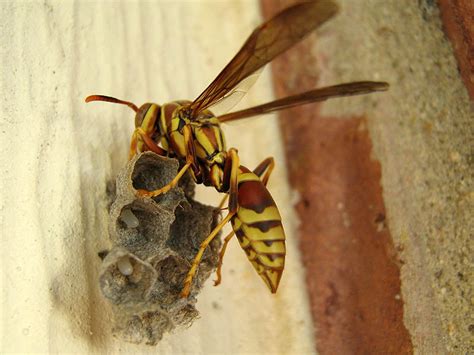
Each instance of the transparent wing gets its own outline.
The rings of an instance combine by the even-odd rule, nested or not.
[[[218,100],[207,109],[211,110],[216,116],[222,115],[228,112],[240,102],[250,89],[255,83],[259,77],[264,68],[264,67],[258,70],[241,81],[240,83],[224,96]]]
[[[284,10],[255,29],[239,51],[216,78],[190,106],[194,118],[203,110],[210,107],[233,90],[240,82],[272,60],[278,55],[285,51],[337,13],[338,8],[336,4],[330,0],[317,0],[315,1],[299,3]]]

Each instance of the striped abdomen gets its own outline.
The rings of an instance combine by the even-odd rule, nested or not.
[[[238,209],[231,221],[233,229],[242,247],[251,263],[273,293],[277,290],[284,267],[285,257],[286,252],[285,247],[285,235],[281,222],[281,218],[275,202],[266,188],[257,175],[251,172],[246,168],[241,166],[239,169],[238,182]]]

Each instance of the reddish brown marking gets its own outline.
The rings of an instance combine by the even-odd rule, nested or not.
[[[218,150],[218,144],[215,130],[211,127],[213,126],[201,126],[200,130],[208,139],[210,143],[214,148],[214,152],[217,148]],[[208,154],[212,154],[213,152],[212,150],[211,152],[207,152]]]
[[[251,171],[250,170],[244,166],[239,166],[239,168],[243,173],[247,173]]]
[[[248,224],[249,227],[256,228],[263,232],[267,232],[272,228],[281,225],[281,222],[278,220],[273,220],[271,221],[265,221],[257,222],[250,224]]]
[[[281,253],[268,253],[270,254],[262,253],[258,253],[256,254],[264,255],[270,259],[272,261],[276,260],[275,259],[284,257],[287,254]],[[266,267],[277,270],[282,270],[281,266],[280,268],[271,267],[266,265],[264,266]]]
[[[137,127],[141,126],[145,116],[147,112],[151,105],[150,103],[145,103],[138,109],[136,114],[135,117],[135,127]]]
[[[282,267],[275,267],[264,264],[258,259],[258,255],[257,258],[255,260],[251,260],[257,262],[258,264],[262,266],[267,270],[271,271],[275,271],[275,272],[279,273],[279,277],[281,278],[281,276],[284,270],[284,266]],[[266,255],[264,254],[256,254],[259,255]]]
[[[245,181],[239,184],[238,197],[238,202],[240,206],[249,209],[258,213],[262,213],[267,207],[276,205],[273,199],[268,191],[260,181]]]
[[[264,240],[263,243],[267,246],[269,247],[272,246],[273,242],[277,241],[275,240]]]
[[[169,103],[164,106],[164,112],[166,125],[169,130],[170,128],[170,126],[173,115],[173,113],[176,109],[178,106],[177,104],[173,103]]]

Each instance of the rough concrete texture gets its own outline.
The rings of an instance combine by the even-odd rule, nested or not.
[[[115,202],[111,205],[109,230],[112,246],[102,263],[99,278],[101,291],[111,304],[114,320],[113,333],[121,339],[135,343],[143,343],[154,345],[168,332],[181,325],[190,325],[199,314],[195,307],[197,294],[217,264],[220,245],[220,238],[214,239],[204,253],[193,283],[190,296],[185,299],[180,298],[179,294],[183,286],[183,282],[201,242],[206,238],[217,223],[219,212],[216,208],[203,205],[193,200],[194,185],[187,174],[182,178],[179,185],[165,194],[152,198],[136,197],[136,189],[142,189],[150,191],[163,187],[176,176],[178,169],[178,160],[158,156],[150,151],[136,156],[121,170],[117,177]]]
[[[383,194],[387,211],[387,222],[401,260],[402,293],[405,304],[404,319],[417,353],[469,353],[474,351],[473,344],[474,321],[473,266],[474,195],[473,152],[474,131],[472,106],[459,74],[451,45],[443,33],[438,9],[434,1],[372,1],[341,0],[341,14],[326,27],[315,51],[322,65],[320,85],[363,79],[387,80],[391,85],[389,92],[376,105],[373,98],[367,97],[357,100],[345,99],[323,105],[323,114],[329,116],[354,115],[373,103],[368,124],[374,147],[374,156],[381,161]]]

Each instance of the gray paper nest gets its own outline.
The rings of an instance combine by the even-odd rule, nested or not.
[[[138,198],[135,193],[137,189],[153,190],[163,186],[174,178],[178,170],[178,160],[162,157],[150,152],[146,152],[134,157],[119,174],[116,181],[116,198],[110,209],[110,235],[112,247],[103,260],[100,276],[100,287],[103,294],[111,303],[115,320],[114,335],[129,342],[154,345],[162,338],[163,334],[179,325],[190,325],[198,315],[195,305],[197,294],[217,264],[220,241],[217,237],[206,250],[194,280],[190,296],[183,300],[179,296],[186,275],[203,239],[207,237],[217,222],[218,212],[215,208],[203,205],[193,200],[194,190],[194,183],[188,175],[183,178],[179,186],[166,193],[155,198]]]

